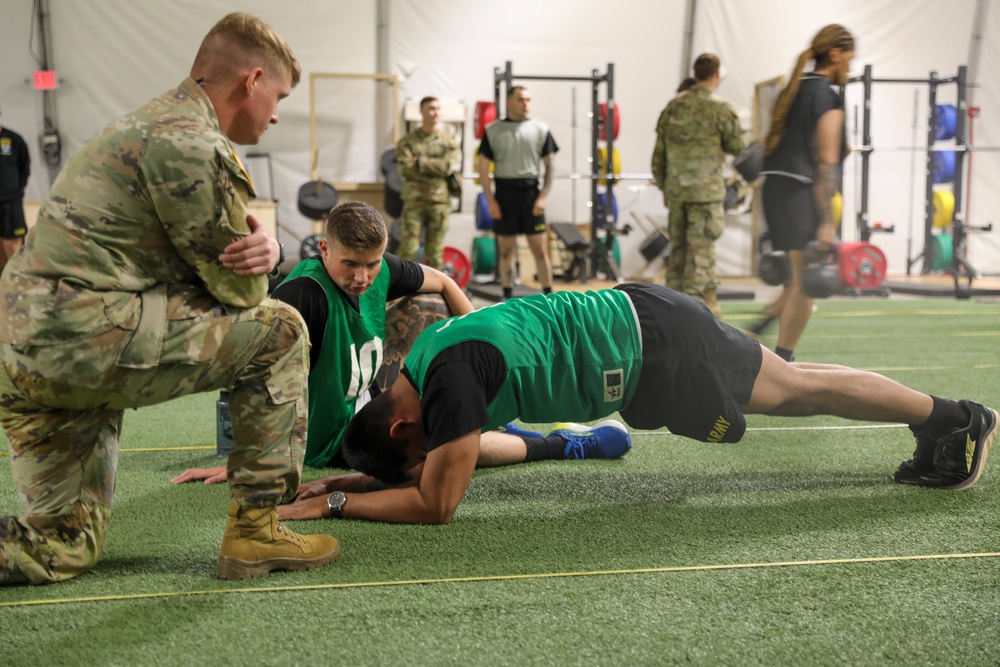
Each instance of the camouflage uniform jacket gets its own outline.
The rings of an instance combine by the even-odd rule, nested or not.
[[[459,152],[455,140],[443,129],[428,134],[418,127],[401,139],[397,145],[397,161],[404,183],[402,198],[404,202],[425,203],[449,203],[449,197],[445,178],[459,168]]]
[[[656,142],[652,158],[652,173],[657,185],[666,195],[668,201],[675,200],[689,202],[715,202],[724,200],[725,188],[722,172],[723,154],[738,155],[745,149],[737,114],[731,105],[714,95],[705,87],[697,85],[670,101],[659,117]]]
[[[241,277],[222,267],[218,257],[225,246],[248,235],[247,202],[254,194],[252,184],[227,137],[221,131],[211,101],[190,77],[177,88],[122,117],[95,135],[71,158],[52,187],[22,250],[8,265],[0,281],[0,342],[30,345],[64,343],[91,338],[117,326],[138,331],[134,338],[148,341],[147,353],[155,362],[162,333],[168,295],[187,294],[207,309],[220,303],[241,308],[258,305],[267,295],[267,276]],[[193,305],[189,317],[198,315]]]

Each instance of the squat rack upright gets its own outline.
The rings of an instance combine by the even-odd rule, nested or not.
[[[617,280],[621,274],[613,255],[615,225],[608,219],[612,209],[614,181],[613,169],[614,127],[616,108],[614,100],[614,63],[608,63],[606,72],[602,73],[594,68],[589,76],[537,75],[514,74],[511,61],[507,60],[504,69],[494,68],[494,100],[498,120],[506,115],[507,109],[501,115],[501,99],[505,100],[515,81],[546,81],[591,82],[591,159],[590,190],[591,212],[591,257],[589,270],[585,267],[582,274],[595,278],[600,256],[602,252],[609,279]],[[606,133],[607,167],[605,210],[599,210],[598,184],[599,166],[597,158],[600,117],[600,87],[603,83],[606,87],[607,121]],[[602,243],[598,238],[598,230],[604,228],[606,233]],[[504,87],[501,96],[501,83]]]
[[[934,214],[934,154],[943,151],[953,151],[955,156],[953,183],[954,205],[951,227],[953,249],[951,266],[957,293],[961,276],[968,280],[967,290],[976,271],[964,257],[969,230],[988,231],[992,226],[974,227],[967,224],[962,207],[965,155],[970,151],[966,123],[968,111],[967,98],[967,66],[961,65],[954,77],[940,78],[933,70],[927,79],[909,78],[873,78],[872,65],[867,64],[861,76],[849,79],[848,83],[862,82],[864,87],[862,146],[858,148],[862,158],[860,205],[857,220],[861,240],[868,241],[873,231],[891,231],[891,229],[869,227],[868,210],[870,160],[873,150],[871,135],[871,100],[873,83],[925,84],[929,87],[927,119],[927,141],[925,161],[924,242],[924,249],[915,257],[910,258],[910,247],[907,248],[907,275],[911,274],[912,265],[919,259],[923,259],[922,274],[931,273],[937,250],[933,240]],[[953,83],[957,85],[954,146],[935,146],[937,139],[937,90],[939,85]],[[910,150],[919,149],[914,145]]]

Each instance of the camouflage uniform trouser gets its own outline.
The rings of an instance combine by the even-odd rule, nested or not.
[[[448,220],[451,207],[450,203],[405,202],[401,216],[401,230],[402,240],[397,255],[405,259],[414,260],[419,248],[422,231],[425,231],[425,265],[441,270],[445,236],[448,228]]]
[[[102,553],[110,516],[124,409],[157,404],[184,395],[231,387],[230,402],[236,446],[228,461],[228,478],[234,500],[245,505],[272,506],[289,499],[299,485],[306,435],[308,341],[302,317],[292,307],[269,299],[250,309],[226,309],[206,294],[183,285],[143,293],[143,314],[135,331],[117,328],[82,342],[45,346],[0,345],[0,419],[10,442],[13,476],[24,511],[23,517],[0,516],[0,583],[45,583],[66,579],[91,569]],[[149,346],[143,338],[151,333],[160,340]]]
[[[666,286],[704,301],[705,292],[715,289],[718,284],[714,243],[724,230],[724,212],[722,202],[699,203],[695,202],[671,202],[669,210],[668,231],[671,242],[671,251],[667,261]]]

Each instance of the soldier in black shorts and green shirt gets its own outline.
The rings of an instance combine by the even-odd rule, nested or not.
[[[631,283],[610,290],[533,296],[488,307],[429,327],[416,341],[396,382],[357,413],[342,439],[343,455],[353,467],[399,488],[327,499],[329,508],[317,503],[294,518],[342,517],[404,523],[449,523],[474,473],[481,432],[518,416],[529,422],[551,412],[586,422],[617,412],[633,427],[647,429],[666,427],[673,433],[709,443],[739,441],[745,432],[745,413],[797,416],[829,414],[852,419],[910,424],[918,443],[917,452],[896,471],[896,481],[959,491],[977,482],[997,431],[998,412],[971,401],[956,402],[919,393],[881,375],[842,366],[787,363],[746,335],[718,320],[698,301],[661,286]]]
[[[498,264],[504,300],[512,296],[516,239],[519,234],[525,234],[536,263],[536,271],[544,293],[551,293],[552,269],[545,238],[547,197],[554,179],[552,159],[558,148],[547,126],[542,122],[529,118],[531,98],[529,91],[521,86],[513,86],[507,96],[508,117],[487,127],[479,151],[478,169],[494,226],[499,252]],[[494,180],[495,196],[489,186],[489,162],[495,163]],[[539,186],[540,163],[545,168],[543,180]]]

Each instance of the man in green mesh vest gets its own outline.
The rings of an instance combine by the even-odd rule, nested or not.
[[[396,382],[362,409],[350,423],[341,443],[345,458],[357,469],[399,487],[367,493],[334,493],[316,500],[312,513],[286,514],[288,506],[279,508],[279,515],[290,518],[341,517],[404,523],[448,524],[465,494],[474,470],[481,432],[519,416],[530,423],[553,413],[586,422],[617,412],[632,427],[642,429],[668,428],[672,433],[709,443],[738,442],[746,431],[745,413],[799,416],[830,414],[847,418],[910,424],[918,444],[913,457],[897,469],[895,481],[958,491],[977,482],[997,431],[998,412],[971,401],[953,401],[922,394],[881,375],[840,366],[785,362],[745,334],[720,321],[695,299],[658,285],[630,283],[609,290],[533,296],[496,305],[431,326],[417,339]]]

